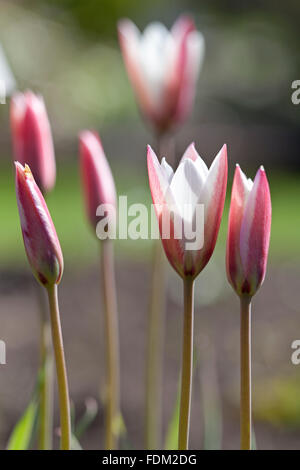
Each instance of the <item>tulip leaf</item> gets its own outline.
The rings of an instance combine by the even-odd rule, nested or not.
[[[34,426],[37,414],[37,403],[34,398],[29,404],[21,417],[15,426],[12,432],[7,446],[7,450],[27,450],[29,447]]]
[[[71,450],[83,450],[80,443],[79,442],[79,441],[76,436],[72,433],[71,438]]]
[[[178,430],[179,426],[180,404],[180,387],[179,385],[176,399],[171,418],[168,427],[165,444],[165,449],[168,450],[177,450],[178,448]],[[180,385],[180,381],[179,384]]]
[[[85,411],[76,424],[74,433],[78,440],[86,431],[91,424],[92,424],[96,417],[98,412],[98,405],[96,400],[90,397],[85,400]]]

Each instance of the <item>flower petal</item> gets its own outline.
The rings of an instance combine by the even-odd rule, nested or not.
[[[249,194],[247,179],[245,175],[238,164],[236,168],[233,182],[230,207],[228,223],[227,248],[226,249],[226,267],[228,280],[236,291],[240,291],[244,280],[244,273],[241,265],[240,250],[240,232],[245,204]]]
[[[19,162],[16,162],[16,192],[22,232],[26,253],[34,274],[38,281],[45,285],[59,284],[62,275],[63,267],[63,258],[59,241],[51,217],[44,199],[38,187],[28,166],[23,167]]]
[[[186,159],[181,163],[180,163],[172,179],[170,186],[180,213],[182,217],[189,222],[192,222],[195,206],[204,183],[199,172],[198,171],[195,163],[190,159]]]
[[[271,224],[271,202],[269,186],[264,169],[261,167],[257,172],[252,189],[247,200],[241,225],[240,238],[240,247],[241,259],[244,272],[246,278],[249,286],[249,294],[253,295],[264,280],[266,269],[269,245]]]
[[[87,214],[91,225],[95,228],[100,219],[96,214],[98,206],[102,204],[107,204],[116,208],[117,204],[116,199],[116,191],[114,181],[109,164],[104,153],[100,138],[97,133],[90,131],[81,131],[79,138],[80,162],[80,170]]]
[[[227,147],[224,145],[214,160],[211,166],[204,186],[201,191],[197,204],[204,204],[204,244],[203,249],[196,254],[196,261],[198,272],[202,270],[209,260],[214,250],[218,234],[222,216],[226,193],[228,167],[227,162]]]
[[[26,93],[17,93],[13,96],[11,101],[10,116],[13,144],[15,159],[23,164],[27,163],[30,167],[36,181],[41,190],[45,193],[50,191],[54,187],[56,176],[56,167],[53,143],[50,125],[47,114],[46,108],[42,97],[31,92],[27,91]]]
[[[165,174],[165,176],[169,183],[170,183],[174,175],[174,172],[172,168],[167,162],[165,158],[165,157],[162,158],[161,167],[162,169]]]
[[[196,165],[198,170],[201,175],[201,179],[206,180],[209,171],[207,166],[196,150],[195,145],[194,143],[191,143],[186,150],[180,162],[184,161],[186,159],[190,159],[195,162]]]
[[[176,210],[176,205],[165,174],[161,167],[155,154],[151,147],[147,146],[147,159],[149,182],[152,199],[158,221],[162,242],[166,255],[170,263],[178,273],[179,275],[184,276],[184,247],[181,239],[177,239],[174,227],[174,218],[172,215],[172,211]],[[169,221],[169,237],[165,239],[163,220]],[[178,219],[176,216],[176,220],[178,223]]]
[[[127,72],[138,101],[143,113],[151,119],[154,118],[156,112],[154,107],[152,97],[144,78],[144,73],[141,66],[140,59],[140,46],[141,36],[140,32],[133,22],[127,19],[124,19],[118,22],[118,28],[119,40],[122,53]]]

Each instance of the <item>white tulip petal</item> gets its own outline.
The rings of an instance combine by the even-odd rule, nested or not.
[[[213,161],[209,169],[208,174],[206,180],[199,197],[198,202],[200,204],[204,204],[205,214],[215,191],[216,184],[219,174],[219,169],[221,161],[221,158],[223,154],[223,147]]]
[[[183,218],[188,221],[192,221],[196,204],[203,184],[202,180],[193,161],[189,159],[186,159],[180,164],[173,177],[170,186],[179,211]]]
[[[189,34],[187,41],[188,55],[188,67],[190,72],[193,76],[195,81],[199,73],[203,63],[205,52],[205,43],[204,36],[198,31],[194,31]]]
[[[185,160],[185,159],[189,159],[193,161],[196,164],[198,171],[201,175],[201,180],[205,181],[209,171],[207,166],[196,150],[194,143],[193,143],[188,146],[181,160],[181,162]]]
[[[167,162],[165,158],[166,157],[163,157],[161,162],[161,166],[163,173],[164,171],[165,176],[169,183],[171,183],[171,181],[174,175],[174,172],[172,168]]]
[[[141,36],[139,52],[139,58],[144,77],[147,83],[149,91],[158,105],[159,103],[165,81],[165,75],[169,67],[170,61],[173,60],[174,41],[170,33],[163,24],[156,22],[148,25]]]

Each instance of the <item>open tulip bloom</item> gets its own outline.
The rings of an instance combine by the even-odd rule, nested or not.
[[[118,29],[121,48],[127,71],[141,110],[143,114],[152,124],[158,134],[164,133],[185,120],[192,107],[195,93],[196,82],[204,54],[204,40],[202,34],[196,30],[193,20],[183,15],[175,23],[169,32],[163,24],[158,22],[150,23],[142,34],[130,20],[126,19],[119,22]]]
[[[233,184],[229,217],[226,258],[227,276],[230,283],[240,299],[241,305],[241,449],[251,449],[251,299],[263,282],[265,276],[269,246],[271,223],[271,200],[268,182],[263,166],[258,170],[254,182],[246,177],[237,164]]]
[[[63,257],[56,231],[43,196],[36,183],[28,166],[23,167],[19,162],[16,162],[16,193],[24,244],[29,263],[36,278],[40,284],[46,288],[49,300],[53,344],[56,362],[60,409],[61,435],[61,449],[70,449],[71,432],[70,429],[70,411],[68,387],[65,362],[62,336],[57,296],[57,286],[61,280],[63,269]]]
[[[194,280],[207,264],[214,250],[223,212],[227,182],[227,154],[226,145],[222,148],[209,169],[198,154],[192,143],[185,152],[175,173],[164,158],[160,164],[152,149],[148,146],[148,171],[150,188],[159,226],[163,246],[169,262],[184,281],[184,319],[181,394],[179,436],[179,449],[187,449],[188,445],[191,387],[192,373]],[[200,231],[201,235],[197,241],[197,235]],[[195,240],[191,241],[193,236]]]

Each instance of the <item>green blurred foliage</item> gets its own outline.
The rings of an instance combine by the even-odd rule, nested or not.
[[[256,384],[254,396],[254,418],[260,420],[279,427],[300,428],[300,402],[299,398],[300,382],[299,377],[290,377],[282,376],[269,379]]]
[[[116,37],[116,25],[119,19],[123,17],[129,17],[134,20],[143,12],[151,10],[159,0],[151,0],[151,2],[147,2],[139,0],[53,0],[49,1],[30,2],[35,9],[39,8],[43,11],[46,8],[51,13],[57,17],[58,12],[67,12],[81,29],[89,36],[108,37]]]

